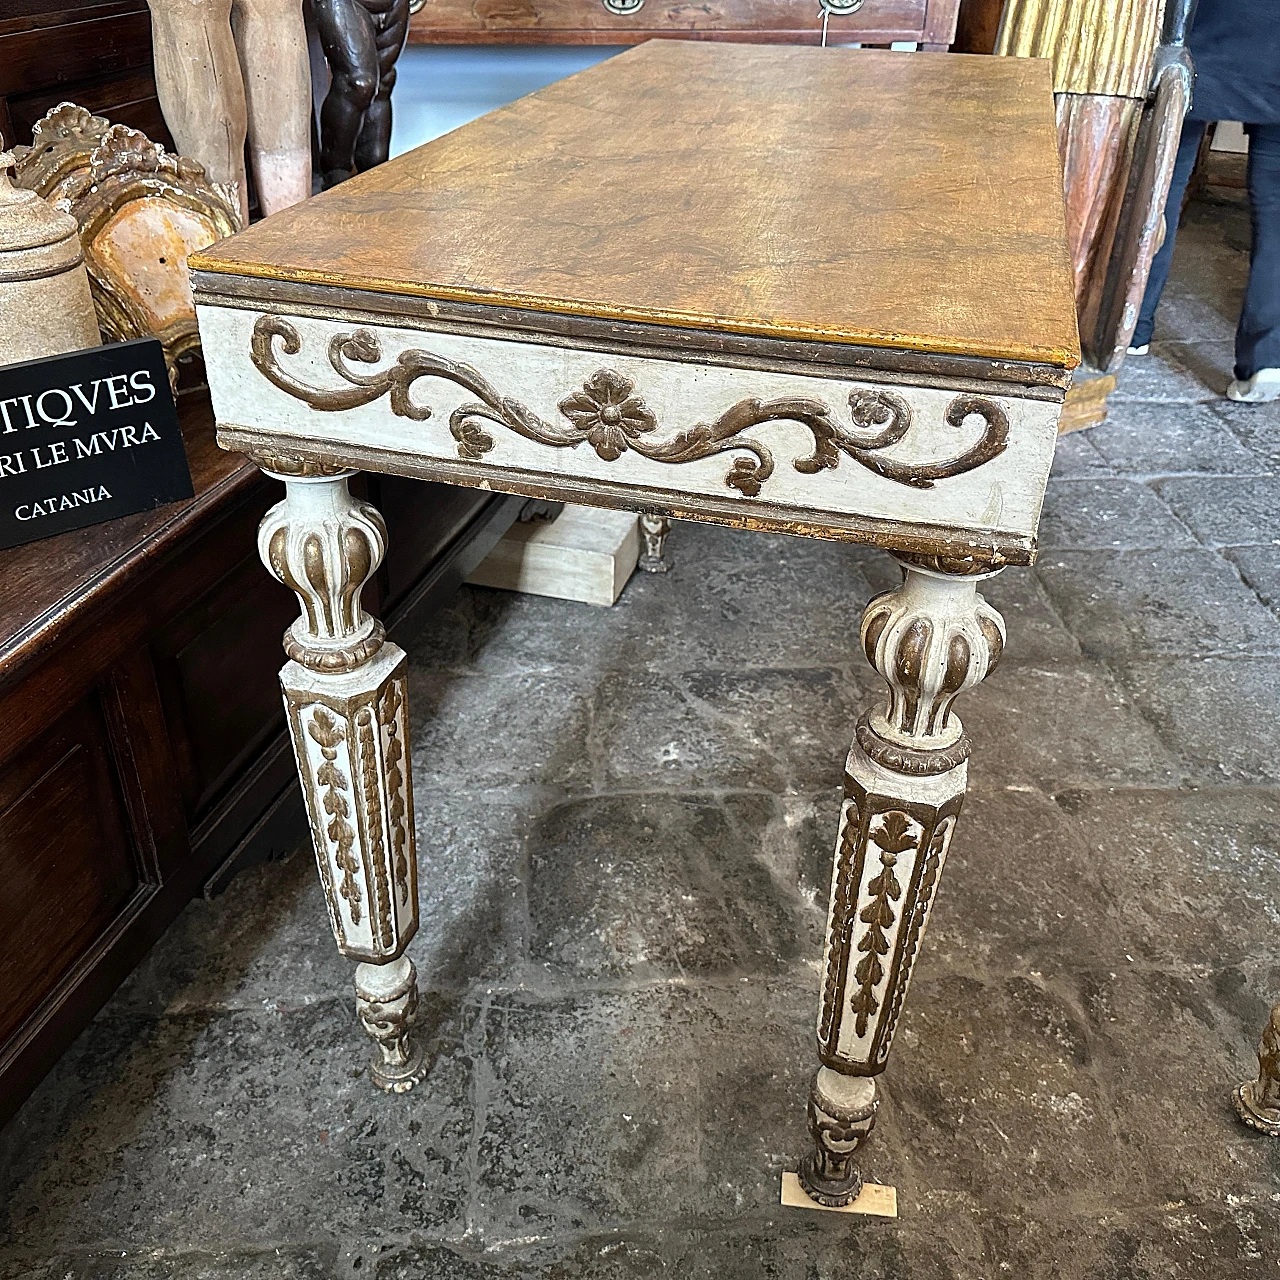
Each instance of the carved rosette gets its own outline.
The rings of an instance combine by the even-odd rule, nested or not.
[[[371,658],[384,642],[382,624],[362,610],[361,591],[381,562],[387,546],[386,526],[376,508],[352,498],[343,477],[328,480],[291,476],[288,498],[268,511],[259,528],[259,553],[272,575],[297,594],[303,613],[285,632],[284,646],[289,658],[312,670],[338,672],[355,669]]]
[[[1258,1047],[1258,1073],[1256,1079],[1244,1082],[1235,1088],[1232,1095],[1235,1108],[1243,1122],[1256,1130],[1274,1137],[1280,1137],[1280,1003],[1272,1008]]]
[[[296,663],[287,664],[281,674],[288,719],[310,821],[319,872],[339,950],[349,958],[382,963],[399,956],[417,928],[417,890],[415,844],[406,747],[408,731],[405,701],[406,657],[396,646],[385,643],[375,658],[358,672],[339,677],[309,671]]]

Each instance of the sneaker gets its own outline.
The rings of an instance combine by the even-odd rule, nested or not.
[[[1149,343],[1136,346],[1129,346],[1127,349],[1127,354],[1133,356],[1146,356],[1149,352]]]
[[[1226,397],[1234,401],[1249,403],[1268,403],[1280,399],[1280,368],[1264,368],[1247,380],[1234,379],[1226,390]]]

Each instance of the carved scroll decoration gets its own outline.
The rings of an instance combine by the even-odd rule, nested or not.
[[[387,394],[393,414],[420,422],[432,417],[432,409],[413,400],[410,390],[420,378],[441,378],[477,396],[479,402],[462,404],[450,414],[449,426],[461,458],[475,461],[495,447],[490,428],[501,427],[542,445],[573,448],[586,441],[603,461],[613,462],[629,449],[654,461],[679,464],[737,451],[724,482],[746,496],[756,496],[776,468],[769,448],[743,433],[771,421],[795,421],[809,429],[815,441],[812,455],[794,460],[794,469],[806,475],[837,468],[841,454],[885,479],[921,490],[984,465],[1006,450],[1009,418],[995,402],[975,395],[956,395],[943,416],[957,430],[975,415],[986,425],[974,445],[952,457],[930,462],[902,462],[882,453],[906,438],[914,422],[910,405],[893,391],[856,388],[848,396],[851,427],[836,420],[824,402],[800,397],[740,400],[711,423],[698,423],[665,440],[653,439],[659,423],[627,377],[609,369],[600,369],[557,406],[568,423],[547,423],[518,401],[502,395],[472,367],[423,350],[405,349],[391,366],[372,373],[360,373],[350,362],[372,366],[383,358],[377,335],[366,329],[335,335],[327,344],[328,363],[347,385],[336,389],[314,388],[281,368],[274,343],[278,338],[283,355],[298,355],[303,342],[296,328],[280,316],[263,315],[256,320],[251,341],[251,361],[275,387],[321,411],[343,411],[369,404]]]

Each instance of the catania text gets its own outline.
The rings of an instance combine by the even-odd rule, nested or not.
[[[0,399],[0,449],[9,442],[3,437],[36,427],[76,428],[100,410],[120,410],[148,403],[157,395],[149,370],[143,369],[127,374],[119,374],[61,388],[49,388],[39,393]],[[69,438],[0,454],[0,479],[41,471],[71,462],[112,453],[161,439],[149,422],[138,425],[126,425],[74,435]],[[30,520],[112,497],[103,485],[93,485],[77,491],[22,504],[13,513],[18,520]]]

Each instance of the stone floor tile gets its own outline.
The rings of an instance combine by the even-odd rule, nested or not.
[[[485,1011],[483,1056],[475,1065],[478,1137],[474,1153],[470,1228],[481,1240],[506,1240],[613,1227],[634,1219],[664,1220],[680,1216],[695,1197],[698,1178],[697,1029],[699,1002],[695,994],[678,984],[613,995],[598,994],[542,1003],[518,994],[494,998]]]
[[[100,1016],[182,1014],[210,1011],[298,1009],[349,991],[354,967],[338,954],[330,929],[328,912],[310,847],[300,848],[286,859],[242,871],[229,890],[211,901],[195,898],[128,978]]]
[[[1011,567],[980,584],[979,591],[986,601],[1000,612],[1007,627],[1007,641],[1000,660],[1000,669],[1005,670],[1015,666],[1045,664],[1059,660],[1072,660],[1080,657],[1079,645],[1061,619],[1032,569],[1025,567]]]
[[[1007,1214],[1056,1203],[1102,1209],[1116,1201],[1144,1203],[1159,1194],[1138,1147],[1122,1142],[1122,1127],[1105,1076],[1096,1067],[1092,1033],[1071,987],[1036,974],[989,975],[943,968],[925,941],[884,1082],[884,1100],[874,1137],[882,1149],[868,1156],[882,1180],[893,1182],[907,1205],[945,1196],[954,1204]],[[1146,1051],[1149,1042],[1133,1042],[1135,1057]]]
[[[838,779],[858,715],[872,693],[874,674],[863,660],[846,672],[819,668],[696,671],[677,677],[641,671],[617,674],[599,686],[585,747],[595,759],[598,790],[724,789],[769,790],[806,789]]]
[[[1126,945],[1111,884],[1088,841],[1080,836],[1070,814],[1047,793],[1015,784],[1013,788],[976,785],[967,796],[940,884],[920,962],[926,971],[937,968],[1000,973],[1039,971],[1052,975],[1073,970],[1081,956],[1121,959]],[[976,781],[985,780],[976,765]]]
[[[1079,661],[1047,667],[1001,668],[962,704],[962,720],[975,746],[969,766],[970,787],[988,789],[1019,785],[1049,792],[1066,787],[1099,785],[1176,786],[1183,776],[1183,765],[1142,715],[1133,699],[1100,663]]]
[[[1173,479],[1158,482],[1155,487],[1162,498],[1205,544],[1212,546],[1280,545],[1280,476],[1235,478]]]
[[[1213,654],[1266,654],[1280,651],[1280,625],[1225,559],[1207,550],[1151,550],[1118,552],[1054,551],[1039,560],[1036,571],[1054,604],[1087,655],[1112,659],[1158,654],[1174,656],[1203,656]]]
[[[1259,787],[1215,787],[1204,789],[1164,790],[1081,790],[1060,792],[1055,798],[1071,834],[1070,850],[1085,849],[1083,865],[1069,857],[1072,872],[1067,890],[1074,893],[1079,885],[1092,895],[1092,904],[1076,925],[1089,927],[1092,937],[1074,939],[1071,949],[1059,948],[1059,957],[1073,964],[1083,955],[1122,967],[1121,961],[1181,969],[1245,964],[1258,955],[1257,939],[1280,926],[1280,792]],[[1010,861],[1000,857],[999,863],[1012,873]],[[1065,850],[1067,843],[1060,836],[1054,845]],[[1037,891],[1050,895],[1049,885]],[[994,857],[984,849],[985,861]]]
[[[337,1280],[336,1248],[331,1244],[312,1247],[291,1243],[257,1248],[208,1251],[165,1247],[141,1251],[130,1249],[94,1249],[49,1255],[6,1250],[0,1245],[0,1280]]]
[[[1147,357],[1127,358],[1118,373],[1117,386],[1109,397],[1110,414],[1106,427],[1126,420],[1136,406],[1145,404],[1166,406],[1195,405],[1212,399],[1221,391],[1206,385],[1201,378],[1181,364],[1172,352],[1156,346]],[[1090,441],[1095,444],[1098,427],[1089,429]]]
[[[1039,540],[1042,557],[1058,550],[1120,550],[1187,547],[1197,547],[1196,539],[1145,484],[1122,479],[1074,479],[1050,481],[1042,511]]]
[[[1224,422],[1236,437],[1259,461],[1261,470],[1270,474],[1280,473],[1280,402],[1259,405],[1233,402],[1224,399],[1212,406],[1213,413]]]
[[[438,673],[415,665],[410,668],[409,691],[415,785],[442,791],[456,788],[461,777],[473,794],[501,787],[544,785],[569,790],[585,790],[590,780],[590,761],[583,748],[599,688],[613,682],[608,673],[585,670],[574,677],[564,672],[521,672],[503,675]]]
[[[1167,659],[1132,661],[1116,668],[1135,701],[1166,743],[1178,751],[1192,780],[1208,785],[1241,782],[1280,782],[1280,754],[1277,750],[1275,707],[1280,704],[1280,659],[1269,657]]]
[[[1260,600],[1274,610],[1280,611],[1280,536],[1269,545],[1228,548],[1225,553],[1227,557],[1238,569],[1244,582],[1257,594]]]
[[[781,802],[769,795],[738,795],[732,808],[714,798],[660,792],[575,800],[542,813],[530,838],[530,958],[553,974],[577,981],[613,976],[648,981],[669,977],[776,970],[790,962],[801,949],[804,933],[797,916],[805,907],[794,886],[780,884],[771,873],[763,850],[773,828],[783,826]]]
[[[1008,1265],[997,1274],[1054,1276],[1059,1280],[1227,1280],[1269,1280],[1274,1274],[1274,1241],[1280,1233],[1280,1213],[1274,1203],[1234,1204],[1218,1200],[1212,1203],[1150,1205],[1137,1211],[1112,1206],[1054,1221],[1043,1214],[1011,1217],[987,1225],[990,1257]]]
[[[107,1239],[135,1252],[173,1247],[226,1251],[253,1241],[345,1240],[369,1231],[460,1233],[467,1205],[467,1149],[471,1131],[470,1061],[463,1045],[471,1011],[427,995],[419,1016],[433,1064],[426,1082],[392,1106],[366,1077],[371,1048],[348,1000],[335,998],[295,1010],[101,1018],[79,1039],[0,1138],[0,1237],[14,1247],[47,1251]]]
[[[1091,443],[1120,475],[1145,477],[1199,473],[1230,476],[1253,475],[1264,469],[1256,454],[1245,448],[1216,413],[1205,405],[1148,403],[1125,405],[1123,413],[1114,413],[1106,422],[1090,430]]]
[[[612,609],[466,586],[451,607],[435,617],[410,648],[415,664],[438,671],[497,674],[634,670],[653,667],[667,672],[721,667],[822,665],[847,662],[856,651],[861,612],[874,590],[865,573],[894,573],[890,556],[873,548],[760,533],[747,534],[715,526],[675,522],[668,544],[674,568],[665,575],[634,574]]]
[[[1089,430],[1081,430],[1059,436],[1056,443],[1051,474],[1051,479],[1072,479],[1088,477],[1114,475],[1113,468],[1091,443]]]

